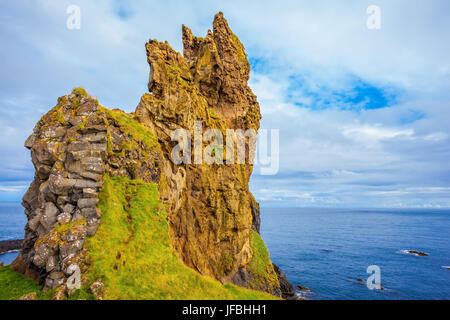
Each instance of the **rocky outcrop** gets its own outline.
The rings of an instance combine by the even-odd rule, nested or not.
[[[96,208],[98,196],[106,169],[107,143],[106,139],[107,125],[106,117],[101,115],[98,103],[81,90],[75,90],[72,94],[58,99],[58,104],[37,123],[32,134],[24,144],[31,150],[32,161],[36,171],[35,178],[22,200],[28,220],[25,230],[25,237],[20,259],[29,268],[40,274],[39,280],[48,288],[55,288],[65,283],[66,279],[70,274],[68,267],[73,264],[80,268],[83,262],[83,242],[87,236],[93,235],[99,224],[101,213]]]
[[[149,151],[144,141],[135,138],[127,131],[126,116],[122,111],[107,110],[99,105],[97,100],[91,97],[82,89],[75,89],[71,94],[58,99],[58,104],[38,122],[32,134],[24,144],[31,150],[31,158],[36,171],[35,178],[22,200],[28,220],[25,230],[25,237],[20,256],[11,266],[16,270],[29,275],[43,284],[45,288],[53,289],[66,283],[67,279],[78,269],[82,272],[86,272],[88,268],[83,243],[86,238],[94,235],[100,222],[101,212],[97,207],[99,191],[102,189],[104,174],[128,176],[148,181],[159,181],[157,154]]]
[[[225,283],[230,282],[249,288],[268,292],[278,296],[289,296],[291,288],[283,273],[270,262],[268,252],[259,234],[260,221],[258,204],[250,192],[248,184],[253,168],[255,141],[244,137],[245,163],[222,163],[218,154],[237,155],[229,142],[221,148],[208,149],[215,162],[209,164],[201,161],[211,140],[201,136],[210,128],[226,137],[230,129],[256,133],[261,117],[258,102],[248,85],[250,67],[243,45],[230,29],[222,13],[215,15],[212,31],[208,31],[205,38],[195,37],[187,27],[182,26],[183,55],[173,50],[168,43],[151,40],[146,44],[147,58],[150,68],[148,92],[143,95],[134,113],[127,114],[119,110],[110,110],[102,106],[82,89],[78,88],[68,95],[59,98],[56,106],[39,121],[24,145],[31,150],[31,158],[36,171],[35,177],[23,199],[28,222],[25,228],[25,237],[21,253],[13,265],[15,269],[29,275],[43,283],[46,289],[57,289],[59,299],[70,293],[59,289],[72,283],[75,270],[80,270],[81,282],[85,285],[90,262],[83,244],[87,238],[94,236],[101,221],[102,212],[97,206],[105,175],[128,177],[158,184],[160,198],[169,213],[170,241],[178,256],[185,264],[200,273]],[[180,164],[173,160],[172,154],[177,143],[173,138],[173,131],[184,128],[193,138],[193,157]]]
[[[227,129],[258,130],[261,116],[256,98],[247,84],[250,68],[243,46],[239,40],[232,32],[222,14],[215,15],[212,31],[208,31],[205,38],[195,37],[185,25],[182,29],[184,56],[172,49],[168,43],[162,43],[152,40],[146,44],[147,56],[150,67],[149,93],[143,96],[136,110],[136,117],[142,123],[156,131],[165,155],[164,172],[171,182],[169,192],[161,192],[171,209],[170,221],[173,233],[173,243],[183,261],[188,265],[205,275],[211,276],[224,282],[233,281],[242,285],[242,280],[234,276],[238,273],[245,273],[244,269],[253,256],[249,241],[249,230],[259,228],[259,207],[247,187],[253,167],[248,151],[255,146],[246,142],[247,158],[247,165],[236,164],[226,165],[217,164],[207,165],[190,164],[176,165],[169,158],[174,144],[171,139],[170,131],[179,128],[185,128],[194,138],[195,122],[201,121],[201,133],[211,128],[219,129],[225,138]],[[180,178],[169,179],[174,175]],[[201,142],[202,148],[207,144]]]
[[[8,240],[0,241],[0,254],[15,250],[17,250],[21,249],[23,242],[23,240],[19,239],[21,240]]]

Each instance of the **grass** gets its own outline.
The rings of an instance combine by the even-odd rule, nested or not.
[[[238,37],[236,35],[232,34],[231,37],[231,41],[233,45],[237,51],[239,56],[243,59],[247,59],[246,58],[245,50],[243,45],[240,41]]]
[[[50,300],[54,293],[54,290],[43,291],[41,286],[36,283],[32,280],[19,273],[12,270],[10,266],[3,267],[0,267],[0,300],[16,300],[22,296],[31,293],[36,293],[38,300]],[[83,288],[75,291],[69,298],[69,300],[93,300],[95,299],[94,295],[89,293],[86,289]]]
[[[51,231],[40,238],[35,242],[35,246],[40,245],[38,244],[45,243],[55,249],[56,249],[59,244],[64,243],[61,239],[62,235],[67,234],[69,231],[73,233],[79,233],[82,228],[87,224],[85,218],[65,224],[61,224],[57,223]]]
[[[98,207],[102,210],[102,221],[95,236],[86,240],[85,247],[88,251],[88,257],[90,264],[90,273],[88,277],[90,282],[100,279],[105,283],[106,293],[104,299],[277,299],[268,294],[239,287],[232,284],[223,285],[214,279],[202,276],[182,263],[176,255],[170,244],[169,228],[166,212],[158,200],[159,196],[156,184],[147,183],[122,177],[110,177],[106,176],[100,196]]]
[[[39,299],[49,299],[51,295],[51,292],[43,292],[41,286],[31,280],[23,275],[12,270],[10,266],[6,266],[4,267],[0,267],[0,300],[16,300],[23,295],[35,292]]]
[[[78,88],[74,88],[72,91],[72,93],[78,94],[82,96],[88,96],[88,95],[87,91],[84,88],[80,87],[76,87]]]
[[[86,288],[81,288],[83,289],[76,290],[72,295],[68,297],[68,300],[95,300],[95,296],[87,291]]]

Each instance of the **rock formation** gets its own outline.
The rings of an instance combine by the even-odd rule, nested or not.
[[[104,109],[82,89],[75,89],[72,94],[59,98],[57,105],[38,122],[25,144],[31,151],[32,162],[36,170],[35,178],[22,200],[28,220],[25,230],[25,237],[22,250],[13,267],[44,283],[46,288],[53,289],[63,284],[73,271],[67,270],[71,264],[84,267],[85,252],[83,250],[83,243],[86,237],[94,235],[100,222],[101,212],[96,208],[98,201],[98,194],[102,187],[104,174],[125,175],[147,181],[158,181],[159,173],[157,166],[157,158],[152,151],[147,152],[148,147],[141,141],[137,141],[126,133],[126,124],[120,122],[121,116],[126,117],[123,112]],[[110,114],[117,114],[115,119]]]
[[[35,178],[22,201],[28,220],[25,237],[21,253],[13,265],[15,269],[43,283],[45,288],[54,289],[66,286],[72,279],[75,269],[80,268],[82,285],[89,285],[86,275],[89,271],[89,254],[83,244],[88,237],[95,237],[103,212],[97,207],[105,176],[130,178],[158,184],[160,199],[168,213],[171,246],[185,264],[199,273],[225,283],[231,282],[243,287],[267,292],[277,296],[292,295],[292,287],[278,268],[274,269],[259,233],[259,206],[249,190],[248,184],[252,169],[252,149],[254,145],[250,138],[246,143],[246,164],[200,164],[194,162],[175,164],[170,156],[176,144],[171,135],[174,130],[185,129],[194,137],[200,120],[202,133],[209,129],[217,129],[226,137],[227,129],[258,130],[261,116],[257,99],[247,84],[250,68],[243,45],[230,29],[224,16],[220,13],[215,16],[213,28],[204,38],[195,37],[187,27],[182,28],[184,50],[182,55],[171,48],[169,44],[150,40],[146,45],[147,57],[150,68],[148,92],[142,96],[134,114],[127,114],[119,110],[110,110],[103,107],[82,89],[76,89],[70,94],[59,98],[56,106],[39,121],[24,145],[31,150],[31,157],[36,171]],[[209,141],[199,140],[201,151]]]

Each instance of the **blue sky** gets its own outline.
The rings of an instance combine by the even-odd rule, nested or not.
[[[261,105],[263,128],[280,130],[280,170],[276,176],[261,176],[257,167],[251,181],[251,190],[263,206],[400,207],[450,207],[450,125],[450,43],[448,39],[450,4],[447,0],[422,2],[365,0],[340,2],[336,1],[215,1],[128,1],[81,1],[5,0],[0,3],[0,57],[2,62],[0,82],[0,123],[2,130],[0,141],[0,201],[19,201],[32,179],[34,171],[28,151],[22,145],[40,116],[56,104],[57,97],[69,93],[73,87],[83,86],[104,105],[133,111],[147,86],[149,68],[146,61],[144,43],[150,38],[168,41],[177,50],[182,51],[181,24],[187,24],[197,36],[205,36],[216,12],[223,11],[231,27],[244,44],[252,66],[250,84]],[[67,7],[73,3],[81,8],[81,30],[66,29]],[[368,30],[366,8],[373,3],[381,8],[381,30]]]

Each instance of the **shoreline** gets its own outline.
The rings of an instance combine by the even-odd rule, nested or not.
[[[17,239],[15,240],[6,240],[0,241],[0,254],[3,254],[11,252],[18,251],[22,248],[23,239]]]

